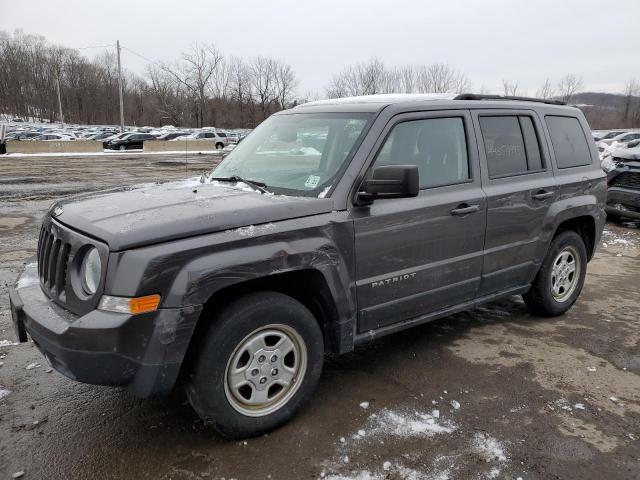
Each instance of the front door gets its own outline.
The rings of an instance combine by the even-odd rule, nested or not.
[[[365,332],[441,310],[473,299],[480,284],[486,213],[486,200],[481,188],[477,151],[470,114],[466,111],[448,111],[405,114],[394,117],[387,126],[373,158],[370,169],[383,165],[417,165],[420,178],[420,194],[412,198],[375,200],[371,205],[353,207],[351,212],[354,217],[358,311],[358,333]]]

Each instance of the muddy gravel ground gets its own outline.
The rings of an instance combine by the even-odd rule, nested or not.
[[[75,383],[48,369],[45,361],[32,343],[13,345],[7,292],[25,261],[34,254],[40,218],[53,199],[77,191],[190,176],[210,167],[218,160],[210,156],[191,157],[185,174],[184,159],[165,156],[112,156],[104,158],[0,158],[0,343],[0,478],[10,478],[16,472],[24,472],[24,478],[281,479],[485,479],[640,479],[640,317],[638,297],[640,281],[640,230],[638,224],[607,224],[603,242],[589,268],[583,295],[567,315],[550,320],[531,316],[518,296],[378,340],[342,357],[328,357],[319,387],[312,400],[290,424],[268,435],[243,442],[229,442],[204,429],[179,389],[168,398],[138,400],[123,390]]]

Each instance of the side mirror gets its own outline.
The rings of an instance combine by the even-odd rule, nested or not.
[[[390,198],[399,198],[414,197],[418,195],[419,191],[419,174],[417,166],[413,165],[391,165],[387,166],[381,166],[374,169],[371,178],[363,182],[361,190],[358,194],[358,204],[367,204],[372,202],[377,199]]]

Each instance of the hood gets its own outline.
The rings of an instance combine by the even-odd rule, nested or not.
[[[626,160],[640,160],[640,147],[633,147],[635,148],[619,149],[613,150],[611,153],[612,157],[615,157],[619,159]]]
[[[160,184],[149,184],[81,195],[69,198],[54,204],[50,210],[50,215],[61,223],[107,243],[111,251],[116,251],[198,235],[253,225],[331,212],[334,202],[330,199],[263,194],[242,183],[237,184],[217,182],[200,183],[199,178]]]

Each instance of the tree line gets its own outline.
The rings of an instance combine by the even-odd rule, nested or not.
[[[195,45],[173,62],[162,63],[150,61],[144,76],[123,71],[123,97],[126,125],[216,126],[220,127],[251,128],[276,111],[292,106],[296,103],[295,91],[298,81],[290,65],[278,59],[261,56],[249,59],[226,57],[213,45]],[[93,59],[88,59],[78,50],[49,44],[43,37],[16,31],[13,35],[0,31],[0,113],[51,122],[59,121],[57,93],[58,85],[60,90],[64,120],[69,123],[100,124],[119,124],[119,101],[117,59],[114,49],[101,53]]]
[[[247,59],[225,55],[213,45],[194,45],[173,62],[158,62],[147,59],[148,66],[143,76],[123,71],[125,123],[131,125],[215,126],[225,128],[252,128],[273,113],[305,101],[311,97],[338,97],[385,93],[498,93],[517,96],[526,94],[517,80],[502,80],[502,92],[490,92],[484,86],[474,89],[471,81],[464,73],[444,63],[390,67],[378,58],[348,66],[332,76],[323,95],[300,95],[298,89],[299,81],[290,65],[276,58],[259,56]],[[113,125],[119,123],[118,82],[117,58],[114,47],[90,59],[79,50],[50,44],[44,37],[26,34],[18,30],[12,34],[0,31],[0,113],[51,122],[59,121],[57,95],[60,89],[64,121],[73,123]],[[598,128],[640,126],[640,84],[632,79],[626,86],[623,105],[612,108],[582,107],[590,123]],[[553,83],[549,78],[537,90],[534,96],[545,99],[559,99],[571,104],[583,90],[582,78],[574,74],[567,74]],[[124,46],[126,53],[141,56]]]

